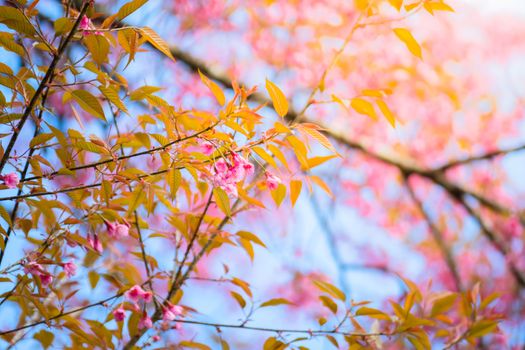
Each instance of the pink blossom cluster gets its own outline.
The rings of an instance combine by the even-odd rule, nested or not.
[[[102,31],[97,31],[91,20],[85,15],[84,15],[81,20],[80,24],[79,25],[79,29],[83,31],[83,35],[88,35],[93,34],[98,35],[102,35]]]
[[[47,287],[52,283],[54,278],[53,275],[44,269],[43,266],[35,261],[29,261],[23,265],[25,274],[30,274],[39,279],[43,287]],[[67,277],[70,278],[76,274],[77,267],[74,261],[70,261],[65,263],[60,264],[64,271]]]
[[[238,196],[237,183],[241,182],[248,176],[252,175],[254,172],[254,166],[244,158],[236,153],[233,153],[229,160],[222,158],[216,161],[209,169],[211,175],[211,179],[214,186],[222,188],[229,195],[236,197]]]
[[[34,261],[30,261],[24,265],[24,272],[27,274],[31,274],[36,277],[38,277],[43,287],[46,287],[51,284],[53,280],[53,276],[42,267],[43,266]]]
[[[8,188],[12,189],[17,187],[19,183],[19,178],[17,174],[15,173],[9,173],[5,175],[0,175],[0,178]]]
[[[125,298],[134,304],[134,309],[139,312],[140,310],[138,303],[142,301],[145,304],[153,302],[153,292],[144,290],[140,285],[135,285],[124,293]],[[168,302],[163,307],[163,321],[173,321],[179,316],[183,314],[183,309],[181,306],[172,304]],[[148,315],[145,309],[144,310],[138,325],[138,329],[148,328],[152,328],[153,324],[152,320]],[[121,305],[113,311],[114,319],[118,322],[124,321],[126,314],[123,305]]]

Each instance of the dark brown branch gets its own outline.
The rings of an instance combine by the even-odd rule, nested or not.
[[[446,264],[453,278],[455,285],[457,291],[463,291],[463,287],[460,276],[458,272],[457,265],[450,249],[445,241],[442,233],[434,223],[424,208],[422,203],[417,197],[412,187],[409,182],[409,178],[404,178],[405,185],[407,189],[412,200],[425,220],[430,230],[430,232],[434,240],[442,254]]]
[[[485,160],[490,160],[499,156],[503,156],[508,154],[517,152],[525,150],[525,145],[521,145],[511,148],[492,151],[487,153],[458,160],[448,162],[448,163],[436,168],[436,172],[437,171],[443,172],[454,167],[467,164],[478,161]]]
[[[199,136],[211,130],[216,127],[218,123],[214,123],[214,124],[200,131],[188,136],[179,138],[168,143],[164,145],[147,150],[126,155],[121,155],[121,156],[100,161],[77,166],[75,167],[68,168],[65,170],[73,171],[91,168],[94,168],[98,166],[132,158],[140,156],[154,153],[158,151],[162,151],[178,143],[183,142],[188,140]],[[59,171],[56,171],[45,175],[29,177],[23,181],[30,181],[53,176],[57,175]]]

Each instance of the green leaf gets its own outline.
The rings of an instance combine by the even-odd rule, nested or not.
[[[74,99],[79,105],[83,109],[87,112],[105,121],[107,121],[105,117],[103,109],[98,99],[93,95],[89,92],[85,90],[76,90],[70,93]]]

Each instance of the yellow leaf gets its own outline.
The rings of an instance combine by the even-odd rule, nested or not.
[[[373,106],[369,101],[359,98],[353,98],[351,101],[351,107],[357,112],[364,115],[368,116],[374,120],[377,120],[377,115],[375,110]]]
[[[121,20],[128,16],[134,12],[146,3],[149,0],[133,0],[123,5],[119,10],[117,14],[118,21],[119,20]]]
[[[201,74],[200,69],[198,72],[202,81],[211,91],[220,105],[223,106],[225,102],[225,96],[222,90],[218,85],[218,84],[208,78],[202,73]]]
[[[361,307],[356,311],[355,315],[358,316],[368,316],[374,318],[386,320],[390,320],[390,317],[385,313],[379,310],[373,308],[365,307]]]
[[[242,239],[239,239],[239,243],[246,252],[250,258],[250,259],[253,263],[254,255],[254,250],[252,245],[249,240],[244,239],[240,238]]]
[[[285,96],[281,90],[274,83],[267,79],[266,80],[266,88],[268,92],[273,103],[274,109],[279,116],[284,117],[288,112],[289,107],[288,102]]]
[[[392,126],[394,128],[395,128],[396,120],[393,114],[386,103],[382,100],[377,100],[376,102],[379,108],[387,120]]]
[[[412,54],[422,59],[421,47],[412,35],[410,31],[404,28],[396,28],[395,27],[394,32],[399,39],[404,42],[407,47]]]
[[[283,184],[279,184],[277,188],[271,192],[272,197],[277,206],[279,207],[286,195],[286,188]]]
[[[337,152],[327,137],[317,130],[313,128],[309,127],[305,127],[305,126],[300,124],[296,126],[298,127],[300,131],[302,131],[318,141],[320,144],[332,152],[337,154]]]
[[[168,45],[154,30],[148,27],[144,27],[139,29],[139,30],[145,39],[152,45],[161,52],[174,61],[175,61],[175,58],[174,58]]]
[[[291,302],[286,299],[282,298],[274,298],[276,299],[271,299],[261,304],[260,307],[264,307],[280,305],[287,304],[292,304]]]
[[[85,90],[76,90],[72,92],[71,91],[71,95],[75,101],[79,104],[79,106],[87,112],[101,119],[106,120],[103,109],[98,99],[93,95],[89,92]]]
[[[239,294],[233,291],[230,292],[230,293],[235,299],[241,307],[242,308],[244,308],[246,306],[246,302],[243,297]]]
[[[396,10],[400,11],[403,1],[404,0],[388,0],[391,5],[395,8],[396,8]]]
[[[302,186],[302,182],[298,180],[294,180],[290,181],[290,197],[292,204],[292,206],[294,206],[301,192]]]
[[[322,179],[317,176],[314,175],[310,177],[312,181],[318,185],[322,189],[331,197],[333,197],[333,194],[331,190],[328,186]]]
[[[225,191],[221,188],[217,187],[213,189],[213,196],[216,203],[219,208],[226,216],[230,216],[231,214],[230,204],[228,196]]]
[[[277,168],[277,165],[275,161],[265,150],[260,147],[253,147],[252,150],[253,151],[260,157],[269,164],[275,168]]]
[[[246,240],[252,241],[253,242],[266,248],[266,245],[261,241],[259,237],[254,234],[250,232],[244,231],[240,231],[236,234],[240,237]]]
[[[346,297],[344,293],[339,289],[330,283],[318,280],[314,280],[313,282],[321,291],[325,292],[333,297],[334,297],[342,301],[346,301]]]
[[[435,10],[436,11],[443,11],[454,12],[453,8],[441,1],[437,1],[433,2],[425,2],[424,5],[425,9],[431,14],[433,15]]]

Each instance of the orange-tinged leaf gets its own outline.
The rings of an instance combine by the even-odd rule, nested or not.
[[[404,42],[407,47],[412,54],[422,59],[422,54],[420,45],[418,43],[409,30],[408,30],[404,28],[396,28],[395,27],[394,32],[399,39]]]
[[[376,102],[379,108],[387,120],[392,126],[394,128],[395,128],[396,120],[393,114],[386,103],[382,100],[377,100]]]
[[[260,147],[253,147],[252,150],[253,151],[266,162],[275,168],[278,168],[276,163],[272,156],[269,155],[265,150]]]
[[[328,186],[322,179],[317,176],[314,175],[310,177],[312,181],[318,185],[322,189],[331,197],[333,197],[333,194],[331,190]]]
[[[391,5],[395,8],[396,8],[396,10],[400,11],[401,8],[403,3],[403,0],[388,0]]]
[[[230,292],[230,293],[241,307],[242,308],[244,308],[246,306],[246,302],[244,298],[239,294],[233,291]]]
[[[118,21],[119,20],[121,20],[128,16],[134,12],[146,3],[149,0],[134,0],[124,4],[119,10],[117,14]]]
[[[288,102],[284,94],[274,83],[267,79],[266,82],[266,88],[269,94],[273,104],[275,110],[279,116],[284,117],[288,112],[289,107]]]
[[[355,111],[359,113],[367,116],[373,119],[373,120],[377,120],[377,115],[373,105],[369,101],[359,98],[353,98],[351,101],[351,106]]]
[[[297,127],[302,131],[318,141],[320,144],[332,152],[337,154],[336,150],[327,137],[317,130],[313,128],[309,127],[305,127],[304,125],[299,124]]]
[[[426,2],[424,3],[424,7],[429,13],[433,15],[435,10],[436,11],[443,11],[454,12],[453,8],[441,1],[436,1],[432,2]]]
[[[390,320],[390,317],[385,313],[380,310],[368,307],[365,306],[358,309],[355,314],[357,316],[368,316],[374,318],[386,320]]]
[[[271,195],[274,200],[274,201],[278,207],[280,206],[286,195],[286,187],[283,183],[279,184],[275,190],[271,191]]]
[[[294,206],[301,192],[302,186],[302,182],[298,180],[291,180],[290,183],[290,197],[292,204],[292,206]]]
[[[325,292],[333,297],[334,297],[342,301],[346,301],[346,297],[344,293],[338,288],[331,284],[330,283],[318,280],[314,280],[313,282],[321,291]]]
[[[226,216],[230,216],[231,215],[231,211],[230,204],[228,196],[225,191],[221,188],[217,187],[213,189],[213,196],[216,203],[219,208]]]
[[[148,27],[144,27],[139,29],[140,32],[146,40],[158,50],[165,55],[174,61],[175,61],[175,58],[174,58],[168,45],[154,30]]]
[[[223,106],[225,103],[225,97],[224,93],[217,83],[211,80],[202,73],[201,74],[200,69],[198,72],[202,81],[210,90],[213,94],[220,105]]]
[[[244,231],[240,231],[236,234],[240,237],[246,240],[252,241],[253,242],[261,246],[266,248],[266,246],[260,238],[254,234],[250,232]]]

